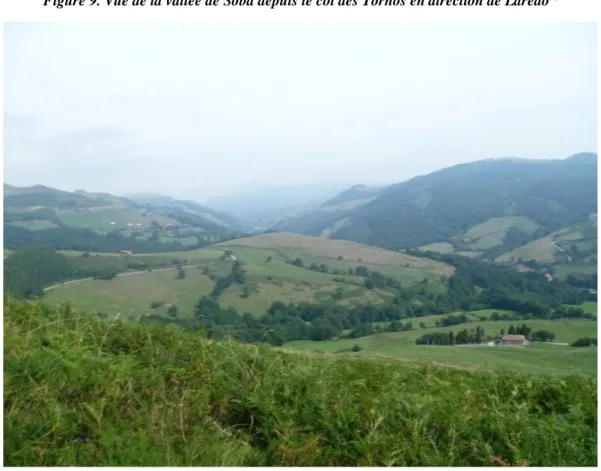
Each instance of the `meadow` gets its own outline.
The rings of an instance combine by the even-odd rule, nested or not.
[[[122,207],[115,206],[115,207],[98,208],[90,209],[86,211],[78,211],[56,210],[57,215],[63,223],[69,226],[82,228],[106,230],[125,229],[132,226],[127,225],[133,223],[133,227],[148,228],[152,220],[162,225],[171,224],[179,224],[174,220],[158,214],[150,214],[143,216],[141,212],[132,210]],[[115,222],[114,226],[111,222]]]
[[[119,276],[111,280],[83,280],[54,287],[46,293],[45,300],[51,304],[69,301],[75,308],[86,311],[129,315],[137,318],[150,313],[165,314],[160,310],[152,310],[148,307],[153,300],[178,305],[179,316],[190,317],[199,298],[211,292],[215,282],[200,273],[206,269],[216,276],[226,276],[232,265],[232,260],[222,260],[225,252],[230,251],[236,259],[243,263],[250,296],[244,299],[242,285],[232,285],[219,297],[223,307],[232,306],[240,312],[247,312],[260,317],[274,301],[292,302],[333,302],[332,295],[337,289],[342,297],[337,302],[343,305],[376,304],[391,300],[391,294],[383,290],[369,290],[364,287],[365,278],[348,274],[348,270],[361,265],[395,279],[405,285],[410,285],[426,278],[430,280],[429,289],[440,287],[440,275],[454,272],[453,268],[441,263],[354,243],[287,234],[267,234],[260,236],[235,240],[192,251],[156,254],[136,254],[129,256],[90,253],[86,258],[79,252],[64,252],[76,269],[99,269],[114,268],[124,272],[128,267],[143,264],[152,269]],[[179,264],[186,266],[186,276],[184,280],[176,279],[175,267]],[[328,265],[328,274],[308,269],[312,263]],[[303,260],[303,268],[290,264],[298,257]]]
[[[454,271],[453,267],[430,259],[420,258],[384,249],[348,241],[305,236],[287,233],[268,233],[258,236],[249,237],[220,243],[215,247],[228,247],[232,249],[242,247],[274,250],[286,259],[293,259],[297,257],[310,256],[317,257],[327,260],[331,263],[335,261],[342,261],[351,262],[346,267],[355,267],[356,265],[377,266],[379,272],[386,267],[417,269],[421,269],[434,274],[451,276]]]
[[[27,221],[16,221],[12,222],[13,225],[19,227],[34,231],[55,228],[59,226],[49,221],[45,220],[29,220]]]
[[[220,260],[213,252],[208,252],[186,253],[185,279],[176,279],[176,269],[170,257],[133,257],[121,260],[121,264],[147,261],[151,265],[157,267],[151,271],[139,271],[121,275],[111,280],[97,280],[87,279],[54,287],[45,294],[45,301],[51,304],[68,301],[79,310],[113,314],[118,312],[136,317],[153,312],[148,307],[151,301],[160,300],[177,305],[181,316],[190,317],[196,303],[201,296],[210,294],[216,282],[201,273],[206,268],[216,275],[225,276],[230,269],[233,262]],[[334,290],[342,286],[344,298],[339,302],[346,304],[357,302],[384,302],[385,294],[367,290],[361,286],[363,282],[362,277],[345,275],[345,283],[335,281],[336,276],[308,270],[273,259],[268,265],[264,260],[259,264],[245,263],[247,284],[251,290],[250,298],[242,298],[242,285],[233,285],[225,290],[221,297],[221,304],[225,307],[233,306],[241,312],[249,312],[255,315],[262,315],[272,303],[278,300],[286,302],[317,302],[321,299],[330,298]],[[99,268],[112,265],[101,257],[90,257],[91,264]],[[242,261],[248,260],[241,256]]]
[[[454,253],[467,256],[474,256],[503,243],[508,230],[511,228],[516,228],[527,233],[533,233],[539,227],[537,223],[525,217],[511,216],[493,217],[482,223],[473,226],[463,233],[453,237],[453,241],[465,249],[461,251],[456,251],[454,245],[449,242],[441,242],[424,245],[419,249],[447,254]]]
[[[504,263],[513,262],[519,259],[528,260],[533,259],[542,263],[554,263],[557,249],[553,246],[553,240],[552,236],[547,236],[535,240],[503,254],[496,259],[497,262]]]
[[[501,373],[473,368],[457,368],[420,361],[406,361],[355,354],[325,355],[209,341],[194,333],[167,326],[83,315],[65,307],[55,309],[36,302],[19,302],[4,298],[4,465],[9,466],[454,466],[597,466],[597,377],[523,374],[518,369]],[[518,355],[518,348],[506,352]]]
[[[302,341],[288,342],[283,348],[291,350],[331,353],[353,348],[357,344],[361,349],[361,355],[373,357],[390,357],[405,361],[417,361],[424,364],[460,366],[473,371],[518,372],[526,374],[568,375],[578,375],[597,376],[597,348],[573,348],[566,346],[546,344],[537,344],[527,347],[495,347],[425,346],[396,342],[390,337],[382,337],[388,334],[381,334],[362,338],[334,340],[322,342]]]
[[[555,276],[561,279],[565,279],[568,275],[572,273],[581,274],[597,274],[597,265],[569,264],[565,265],[555,265]]]
[[[598,310],[598,306],[597,302],[591,301],[589,301],[577,306],[575,305],[570,305],[567,307],[578,307],[583,309],[585,313],[593,314],[593,315],[597,316]]]
[[[332,353],[358,346],[364,355],[381,355],[439,363],[461,365],[482,369],[506,369],[526,372],[568,374],[577,373],[597,375],[597,348],[580,349],[558,344],[570,344],[581,337],[597,337],[597,322],[576,319],[508,321],[477,321],[481,317],[490,316],[494,310],[485,310],[466,313],[473,322],[446,327],[436,327],[435,322],[445,316],[438,315],[414,318],[403,320],[412,322],[413,330],[401,332],[385,332],[353,339],[347,338],[316,342],[307,340],[287,342],[283,347],[287,349]],[[415,345],[415,340],[426,334],[437,332],[458,332],[467,329],[484,328],[489,335],[499,334],[502,328],[506,333],[510,325],[518,326],[525,323],[534,331],[545,330],[553,332],[556,336],[554,344],[536,343],[528,347],[448,346],[431,346]],[[587,310],[596,312],[596,303],[588,303]],[[510,311],[495,311],[501,313]],[[425,329],[419,326],[425,324]]]
[[[502,244],[507,232],[511,228],[516,228],[528,233],[533,233],[539,227],[537,223],[525,217],[508,216],[506,217],[495,217],[491,218],[485,222],[472,227],[458,238],[461,241],[470,245],[471,250],[486,250],[496,246]]]
[[[98,312],[113,315],[117,314],[135,319],[151,313],[165,315],[169,305],[176,304],[179,310],[178,316],[187,317],[192,316],[194,306],[201,296],[210,294],[214,283],[197,269],[186,269],[186,278],[175,281],[176,269],[156,269],[153,273],[137,272],[120,276],[112,280],[86,280],[64,285],[49,291],[43,299],[50,304],[68,302],[78,309],[87,312]],[[161,302],[165,305],[156,309],[150,309],[151,302]]]

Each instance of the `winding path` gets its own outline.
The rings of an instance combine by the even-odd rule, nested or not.
[[[160,268],[154,269],[150,272],[147,270],[139,270],[131,272],[121,273],[117,274],[117,277],[145,274],[160,271],[176,270],[180,267],[169,267],[165,268]],[[46,292],[61,286],[86,281],[93,280],[93,277],[89,277],[73,280],[67,281],[63,283],[60,283],[44,288],[44,292]],[[201,264],[190,265],[183,266],[180,268],[187,268],[199,266]]]
[[[571,256],[564,251],[564,250],[555,243],[555,241],[551,241],[551,243],[555,248],[563,253],[567,256],[569,262],[573,261],[572,260]]]

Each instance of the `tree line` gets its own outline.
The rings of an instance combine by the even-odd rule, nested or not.
[[[484,328],[477,326],[476,329],[467,329],[457,332],[452,331],[448,332],[436,332],[423,335],[415,341],[417,345],[443,345],[447,346],[458,345],[481,344],[493,340],[500,340],[505,334],[505,329],[501,329],[500,334],[493,336],[488,334]],[[508,335],[522,335],[528,340],[539,341],[543,342],[555,340],[555,334],[549,331],[543,329],[532,332],[531,328],[524,323],[520,326],[510,325],[507,331]]]
[[[196,249],[208,245],[210,242],[200,242],[185,247],[179,242],[162,243],[155,239],[138,239],[134,237],[126,237],[118,233],[100,234],[92,230],[69,227],[62,227],[32,231],[6,223],[4,223],[4,248],[15,250],[36,247],[46,247],[58,250],[66,250],[100,252],[117,252],[121,250],[129,250],[140,253],[159,253],[172,252]]]
[[[60,254],[49,248],[30,248],[13,253],[4,260],[4,291],[17,297],[28,298],[42,296],[44,287],[67,280],[72,276],[73,270],[66,256]]]
[[[246,280],[245,273],[246,273],[242,266],[242,264],[239,260],[235,260],[232,265],[230,272],[225,276],[216,278],[215,285],[210,295],[213,298],[217,298],[230,286],[235,283],[241,284],[245,284]]]
[[[475,329],[468,330],[467,328],[456,333],[452,331],[448,332],[437,332],[426,334],[417,339],[415,343],[418,345],[454,345],[477,344],[483,343],[486,339],[486,331],[479,326]]]
[[[456,270],[447,283],[448,290],[444,294],[430,295],[430,301],[423,307],[434,313],[451,312],[457,310],[471,311],[485,309],[496,309],[514,311],[526,317],[539,318],[547,318],[552,310],[557,309],[563,304],[580,304],[588,300],[596,300],[596,295],[556,279],[548,282],[542,274],[533,272],[521,273],[509,267],[460,256],[428,252],[427,257],[455,266]],[[407,252],[412,255],[424,256],[423,252]]]

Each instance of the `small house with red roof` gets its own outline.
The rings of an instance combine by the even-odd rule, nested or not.
[[[503,345],[525,345],[527,344],[527,340],[524,335],[504,335],[501,339]]]

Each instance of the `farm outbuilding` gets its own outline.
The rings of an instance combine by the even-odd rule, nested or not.
[[[503,345],[526,345],[527,341],[524,335],[504,335],[501,339]]]

